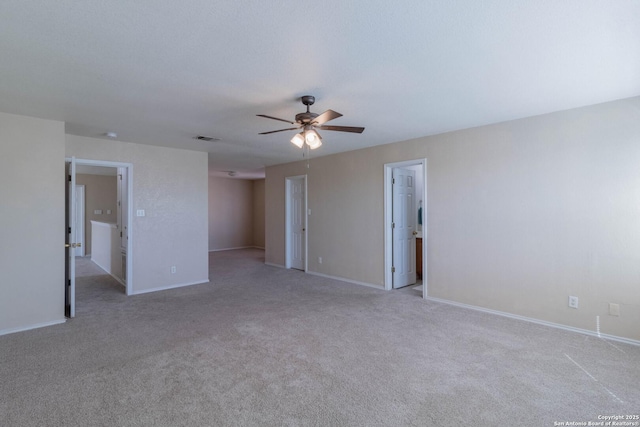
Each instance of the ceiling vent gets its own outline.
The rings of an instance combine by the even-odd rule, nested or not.
[[[208,142],[212,141],[218,141],[221,139],[208,136],[199,135],[193,138],[195,139]]]

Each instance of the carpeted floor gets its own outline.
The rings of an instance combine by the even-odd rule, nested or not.
[[[640,415],[640,347],[632,346],[423,300],[414,289],[387,292],[264,265],[263,250],[239,250],[209,254],[211,283],[126,298],[123,287],[84,259],[78,265],[77,317],[64,324],[0,337],[0,426],[553,426],[557,423],[599,421],[599,416]]]

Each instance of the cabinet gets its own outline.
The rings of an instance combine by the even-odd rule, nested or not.
[[[418,280],[422,280],[422,246],[423,248],[422,242],[422,238],[416,238],[416,276]]]

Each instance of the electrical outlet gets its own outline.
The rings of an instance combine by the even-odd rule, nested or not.
[[[578,304],[579,302],[578,297],[574,296],[569,296],[569,299],[568,306],[572,308],[577,309],[578,308]]]
[[[620,316],[620,305],[615,303],[609,303],[609,314],[613,316]]]
[[[321,264],[323,263],[323,261],[322,257],[318,257],[318,263]]]
[[[175,274],[176,272],[176,266],[171,266],[171,274]]]

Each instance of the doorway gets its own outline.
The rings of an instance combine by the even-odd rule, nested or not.
[[[285,180],[285,218],[285,256],[285,268],[307,271],[307,175],[288,177]]]
[[[422,276],[422,297],[426,298],[428,294],[427,281],[427,264],[426,260],[427,236],[426,217],[427,159],[417,159],[406,161],[384,164],[384,191],[385,287],[387,291],[415,283],[418,277]]]
[[[67,237],[65,263],[65,316],[75,318],[76,288],[76,257],[92,256],[90,262],[106,272],[124,287],[124,293],[129,296],[132,292],[133,265],[132,248],[133,244],[132,215],[133,184],[132,179],[132,164],[116,162],[67,158],[66,163],[67,178],[66,195],[66,215]],[[80,258],[81,263],[87,264],[85,258]],[[81,216],[87,218],[83,222]],[[79,188],[83,189],[80,194]]]

